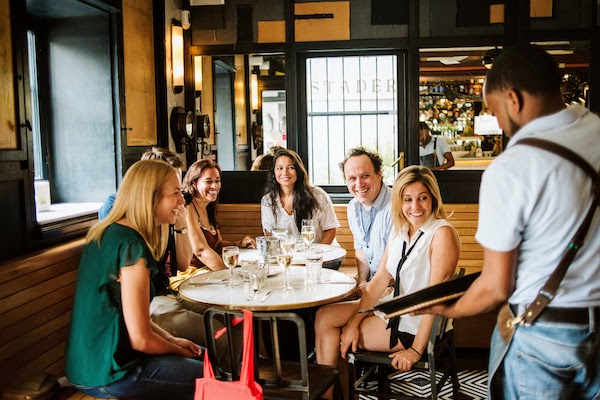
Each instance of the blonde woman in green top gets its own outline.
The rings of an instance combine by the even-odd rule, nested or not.
[[[150,320],[149,304],[154,294],[152,279],[158,272],[157,263],[165,251],[168,239],[168,227],[175,222],[184,205],[179,177],[175,169],[165,162],[148,160],[135,163],[127,172],[118,193],[111,214],[89,230],[80,263],[66,355],[66,377],[81,391],[90,396],[102,398],[119,398],[128,397],[164,399],[193,399],[195,379],[202,375],[202,362],[196,359],[202,352],[201,347],[186,339],[173,336]]]

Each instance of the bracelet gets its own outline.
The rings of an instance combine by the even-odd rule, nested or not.
[[[188,232],[188,228],[186,227],[183,228],[178,230],[179,229],[174,229],[175,232],[179,234],[187,234]]]
[[[411,346],[408,347],[421,357],[422,355],[422,354]]]

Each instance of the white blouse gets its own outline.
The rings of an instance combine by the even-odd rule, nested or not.
[[[276,213],[277,219],[273,214],[270,197],[267,193],[261,200],[261,220],[263,229],[272,233],[275,228],[287,229],[289,235],[299,233],[295,220],[296,216],[294,211],[290,216],[284,209],[279,197],[277,195]],[[315,238],[314,243],[320,243],[324,231],[334,228],[338,228],[340,224],[336,216],[331,200],[325,191],[321,188],[313,185],[312,190],[317,202],[318,209],[314,211],[312,218],[315,224]]]
[[[440,227],[447,226],[453,227],[444,219],[437,219],[432,215],[429,220],[419,229],[423,234],[406,260],[400,272],[400,286],[399,291],[401,297],[424,288],[430,286],[431,263],[430,256],[430,246],[435,233]],[[400,233],[393,231],[388,242],[388,258],[385,267],[395,280],[399,261],[402,257],[403,242],[408,241],[408,227],[404,227]],[[398,330],[404,332],[416,335],[421,321],[421,316],[402,315],[400,319]],[[406,247],[407,253],[419,235],[416,233]],[[386,301],[393,297],[393,293],[381,300]],[[375,313],[383,318],[383,313]],[[451,329],[451,324],[449,324],[448,329]]]

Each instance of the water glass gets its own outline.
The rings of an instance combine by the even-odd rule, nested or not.
[[[320,282],[322,266],[323,262],[323,255],[322,251],[315,250],[306,253],[305,258],[305,262],[307,274],[307,284],[312,284]]]
[[[249,270],[250,282],[251,288],[255,291],[260,289],[266,286],[267,276],[267,266],[265,265],[261,266],[257,264],[257,265]]]
[[[274,258],[276,254],[276,250],[281,246],[279,245],[280,241],[279,238],[272,236],[268,237],[267,238],[267,251],[269,256]]]
[[[257,268],[256,267],[258,264],[258,260],[242,260],[241,263],[241,267],[240,269],[243,276],[243,278],[245,282],[249,282],[250,280],[250,273],[253,268]]]
[[[259,251],[260,257],[259,263],[264,263],[262,264],[268,265],[269,259],[268,237],[266,236],[260,236],[256,238],[256,243],[258,251]]]
[[[295,239],[295,249],[297,253],[300,253],[304,251],[305,249],[305,245],[301,233],[298,233],[294,235]]]

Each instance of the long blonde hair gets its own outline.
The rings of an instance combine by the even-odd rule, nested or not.
[[[116,197],[114,205],[107,217],[93,226],[89,231],[86,237],[86,243],[97,241],[100,246],[102,236],[109,225],[126,218],[128,224],[142,236],[157,261],[162,257],[166,249],[168,240],[168,224],[155,225],[155,207],[162,195],[162,190],[165,183],[177,170],[163,161],[151,160],[141,160],[132,165],[125,175]]]
[[[432,214],[439,219],[441,218],[446,219],[447,217],[442,200],[440,190],[434,174],[429,168],[417,165],[413,165],[401,170],[396,179],[392,189],[392,220],[396,232],[400,232],[403,226],[410,224],[402,212],[402,198],[405,188],[413,183],[420,182],[428,189],[432,197]]]

